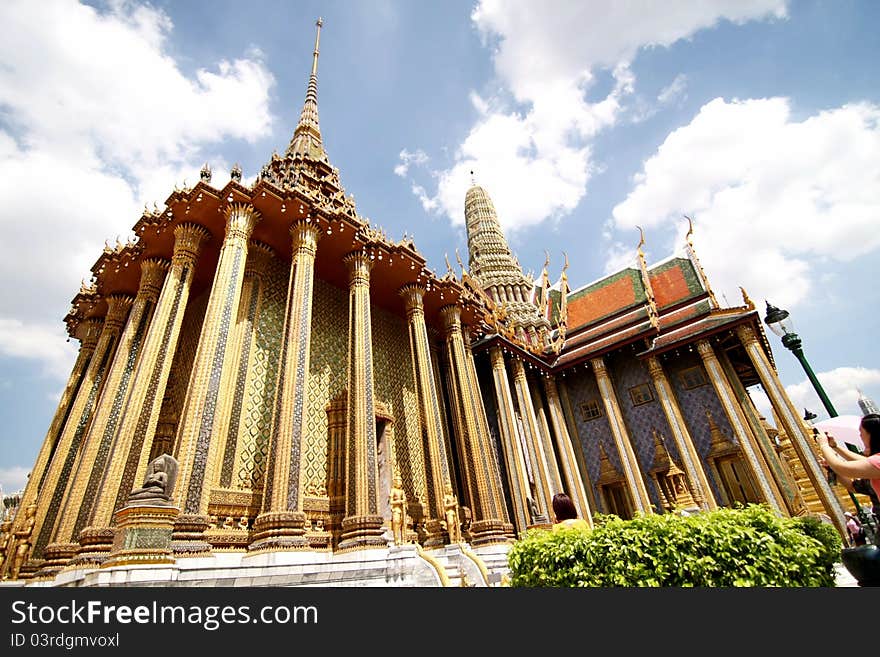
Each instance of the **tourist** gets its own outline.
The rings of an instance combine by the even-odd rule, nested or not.
[[[880,414],[869,414],[862,417],[859,428],[860,436],[865,447],[865,455],[847,452],[844,456],[841,450],[837,450],[832,444],[833,438],[823,431],[817,433],[822,459],[822,464],[832,469],[835,474],[850,481],[861,478],[869,480],[874,492],[880,495]]]
[[[582,519],[578,517],[576,508],[571,498],[566,493],[557,493],[552,500],[552,506],[555,518],[555,522],[553,526],[554,531],[561,529],[570,528],[589,529],[589,525]]]
[[[847,529],[852,545],[856,546],[865,545],[866,542],[864,529],[861,524],[852,513],[847,511],[844,515],[847,519],[846,524]]]

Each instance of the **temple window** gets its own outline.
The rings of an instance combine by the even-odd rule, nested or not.
[[[583,421],[588,421],[593,420],[602,416],[602,408],[597,399],[592,399],[580,404],[579,407]]]
[[[682,386],[686,389],[693,389],[708,384],[708,380],[702,367],[698,366],[693,367],[682,370],[679,375]]]
[[[644,384],[640,384],[629,389],[629,393],[632,401],[633,406],[644,404],[653,401],[654,399],[653,393],[649,384],[645,383]]]

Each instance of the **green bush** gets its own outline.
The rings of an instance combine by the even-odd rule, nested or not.
[[[594,530],[567,529],[559,531],[531,530],[512,546],[508,554],[511,587],[625,587],[834,586],[834,564],[839,558],[842,543],[837,530],[815,517],[780,518],[764,505],[750,505],[734,509],[725,509],[688,516],[674,514],[648,515],[625,521],[613,516],[596,516]]]

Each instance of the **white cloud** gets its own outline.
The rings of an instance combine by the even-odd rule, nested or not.
[[[569,213],[578,205],[597,166],[592,162],[590,143],[597,133],[618,123],[636,83],[628,64],[642,47],[668,46],[724,19],[736,22],[785,15],[785,0],[721,0],[699,3],[590,2],[560,1],[540,4],[527,0],[508,2],[481,0],[471,15],[485,42],[494,48],[494,66],[502,92],[486,98],[471,92],[471,101],[480,116],[454,155],[454,163],[446,170],[431,172],[437,180],[437,194],[421,197],[425,209],[444,213],[455,223],[463,223],[463,200],[470,181],[469,170],[476,170],[478,182],[489,190],[503,225],[510,231]],[[597,69],[613,70],[614,88],[604,99],[592,103],[585,100]],[[408,167],[399,164],[399,175],[407,175]],[[514,110],[509,96],[520,104]],[[541,188],[541,195],[528,191]]]
[[[46,374],[62,380],[67,380],[78,349],[65,343],[66,338],[64,328],[61,322],[56,325],[26,324],[20,321],[0,318],[0,354],[12,357],[34,359],[42,362]]]
[[[410,166],[414,164],[421,166],[426,164],[429,158],[423,150],[418,149],[414,152],[410,152],[406,149],[402,149],[399,155],[400,163],[394,169],[394,173],[401,177],[406,177]]]
[[[14,0],[0,4],[0,20],[5,30],[0,45],[0,100],[5,125],[0,130],[0,226],[5,238],[0,243],[0,321],[13,348],[3,346],[3,353],[40,359],[57,376],[63,331],[44,328],[60,322],[82,278],[86,277],[106,238],[128,235],[145,202],[164,202],[176,183],[197,181],[200,165],[211,156],[209,147],[231,137],[251,141],[268,134],[272,119],[267,100],[274,81],[255,48],[240,59],[218,62],[187,77],[179,68],[166,43],[173,27],[167,15],[159,9],[130,2],[112,2],[104,12],[69,0],[36,3]]]
[[[791,308],[807,297],[824,260],[848,261],[880,247],[877,219],[880,214],[880,107],[857,103],[822,112],[801,121],[792,120],[788,100],[781,98],[728,101],[718,98],[704,105],[690,124],[671,133],[635,178],[633,191],[612,211],[617,229],[631,229],[636,225],[677,230],[677,244],[681,244],[686,226],[681,214],[692,214],[695,219],[695,241],[699,255],[716,292],[726,292],[731,299],[739,298],[737,287],[742,284],[754,299],[771,299],[776,306]],[[737,258],[730,258],[731,249],[736,249]]]
[[[23,489],[27,481],[30,470],[20,466],[14,466],[10,468],[0,468],[0,489],[5,494],[10,494],[15,493]]]
[[[841,367],[833,370],[817,373],[816,376],[835,409],[841,415],[861,415],[858,403],[859,394],[858,389],[863,390],[880,387],[880,370],[861,367]],[[786,387],[786,391],[796,407],[800,409],[807,408],[821,417],[827,414],[812,384],[807,378],[800,382]]]
[[[685,91],[687,84],[687,76],[683,74],[678,74],[669,85],[663,88],[657,97],[658,102],[662,104],[668,104],[680,98],[685,97]]]

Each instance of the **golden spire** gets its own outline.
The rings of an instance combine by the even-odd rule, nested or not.
[[[316,25],[316,34],[311,73],[308,84],[306,97],[299,121],[290,144],[287,150],[287,155],[309,155],[318,159],[326,159],[326,154],[323,147],[319,124],[317,100],[317,70],[319,51],[320,30],[323,24],[322,18],[318,18]]]
[[[719,304],[711,287],[694,248],[692,239],[693,231],[693,226],[692,219],[686,215],[682,215],[687,219],[689,226],[686,236],[686,250],[688,257],[695,269],[709,296],[710,303],[713,308],[719,308]]]
[[[640,226],[636,226],[640,233],[640,240],[637,249],[638,260],[648,305],[649,318],[651,323],[655,328],[659,327],[659,317],[652,285],[651,286],[647,265],[646,258],[642,248],[646,244],[643,230]]]

